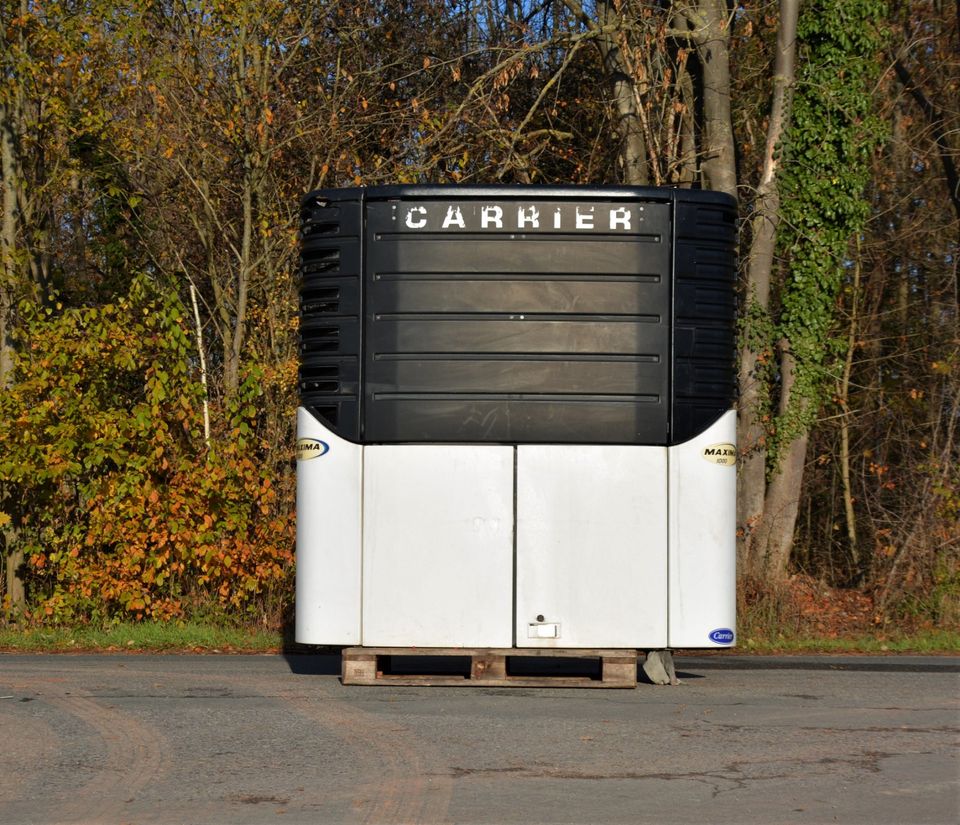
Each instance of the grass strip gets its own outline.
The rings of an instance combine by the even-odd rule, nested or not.
[[[284,651],[284,637],[279,631],[210,625],[196,622],[178,623],[125,623],[103,627],[88,626],[20,629],[0,628],[0,651],[13,652],[110,652],[127,651],[150,652],[195,652],[199,653],[232,652],[263,653]]]
[[[781,635],[755,638],[741,634],[736,649],[737,653],[777,654],[781,653],[863,654],[879,655],[903,653],[935,655],[946,654],[960,654],[960,632],[946,629],[925,629],[905,632],[884,632],[873,635],[866,634],[846,637],[822,637],[791,635]]]

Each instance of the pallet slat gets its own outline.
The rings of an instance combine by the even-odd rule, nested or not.
[[[367,648],[346,648],[342,654],[342,684],[347,685],[397,685],[420,686],[628,688],[635,688],[637,683],[637,650],[586,649],[506,648],[491,649],[477,648]],[[600,677],[563,674],[510,674],[510,660],[531,658],[598,660]],[[397,661],[410,657],[427,658],[436,660],[469,659],[469,670],[459,675],[442,672],[408,673],[390,673]],[[445,670],[439,666],[436,671]]]

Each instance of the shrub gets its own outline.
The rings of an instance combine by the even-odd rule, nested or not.
[[[293,523],[276,494],[270,465],[260,458],[264,448],[257,440],[258,372],[250,369],[236,395],[213,409],[214,431],[208,444],[202,428],[203,389],[198,380],[196,349],[189,337],[184,312],[176,295],[140,277],[122,299],[101,307],[63,310],[24,308],[15,386],[0,401],[0,510],[12,516],[19,544],[26,554],[29,610],[40,621],[172,618],[212,604],[229,614],[244,615],[264,609],[265,600],[287,591],[292,563]]]

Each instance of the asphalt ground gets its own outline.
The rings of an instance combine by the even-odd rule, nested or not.
[[[447,823],[955,823],[960,821],[960,659],[953,657],[792,657],[678,656],[676,688],[639,684],[636,691],[508,688],[344,687],[338,681],[339,656],[32,655],[0,654],[0,823]]]

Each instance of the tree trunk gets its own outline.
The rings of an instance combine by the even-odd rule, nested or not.
[[[687,188],[693,185],[697,177],[697,149],[695,115],[696,104],[693,80],[688,69],[685,64],[680,79],[681,98],[684,108],[681,117],[677,183],[682,187]]]
[[[737,175],[731,111],[731,97],[729,51],[730,17],[726,0],[701,0],[692,16],[687,15],[695,29],[694,38],[703,73],[703,100],[704,122],[703,159],[701,165],[705,188],[726,193],[737,198]]]
[[[241,244],[238,263],[236,301],[232,334],[226,339],[225,378],[225,392],[227,396],[233,395],[239,387],[240,369],[246,333],[248,296],[253,266],[253,230],[254,212],[251,174],[246,172],[243,179]]]
[[[762,564],[762,573],[765,581],[773,583],[786,579],[801,495],[801,491],[809,434],[805,432],[790,444],[781,459],[780,464],[771,481],[767,493],[762,525],[758,538]]]
[[[647,151],[638,105],[639,96],[635,87],[635,78],[618,42],[618,32],[611,31],[601,34],[599,41],[601,55],[610,80],[614,102],[618,116],[618,128],[621,143],[620,154],[623,170],[623,183],[630,185],[648,185],[650,180],[646,157]],[[600,26],[605,28],[617,14],[611,2],[598,3],[597,13]]]
[[[795,45],[799,0],[781,0],[770,115],[766,139],[764,163],[759,186],[747,269],[746,302],[754,306],[764,315],[768,314],[780,206],[777,179],[778,161],[776,150],[789,121],[791,97],[789,93],[795,78]],[[760,418],[760,405],[763,394],[762,377],[756,373],[761,353],[747,341],[740,352],[739,384],[740,398],[738,407],[740,452],[743,456],[738,477],[739,562],[741,571],[758,576],[763,568],[753,551],[753,536],[763,517],[766,492],[766,471],[765,428]]]
[[[802,482],[809,435],[809,431],[805,431],[792,441],[781,456],[766,493],[763,513],[759,526],[754,535],[752,552],[754,568],[767,582],[774,583],[786,578],[800,500]],[[796,361],[787,342],[782,340],[780,347],[782,389],[779,407],[781,416],[789,408],[796,379]]]
[[[14,350],[12,336],[12,314],[15,302],[13,293],[16,282],[17,268],[16,262],[18,210],[17,183],[19,177],[16,159],[14,128],[8,107],[0,103],[0,180],[2,184],[2,202],[3,214],[0,232],[0,388],[8,388],[12,379]]]
[[[864,572],[859,552],[853,494],[850,469],[850,438],[851,412],[849,404],[851,380],[858,335],[858,305],[860,300],[861,260],[860,241],[858,237],[857,242],[857,254],[854,264],[847,337],[847,346],[837,396],[842,414],[840,420],[840,444],[839,459],[845,517],[853,577],[859,581]]]
[[[0,104],[0,179],[2,183],[2,200],[3,216],[0,228],[0,391],[5,391],[12,385],[14,376],[15,350],[13,336],[13,314],[18,271],[17,254],[17,236],[19,211],[18,190],[20,179],[20,165],[16,153],[15,125],[14,114],[6,104]],[[15,527],[0,530],[5,571],[5,593],[11,605],[21,607],[25,604],[25,588],[21,571],[25,554],[19,549]],[[0,510],[5,503],[7,495],[0,495]]]

